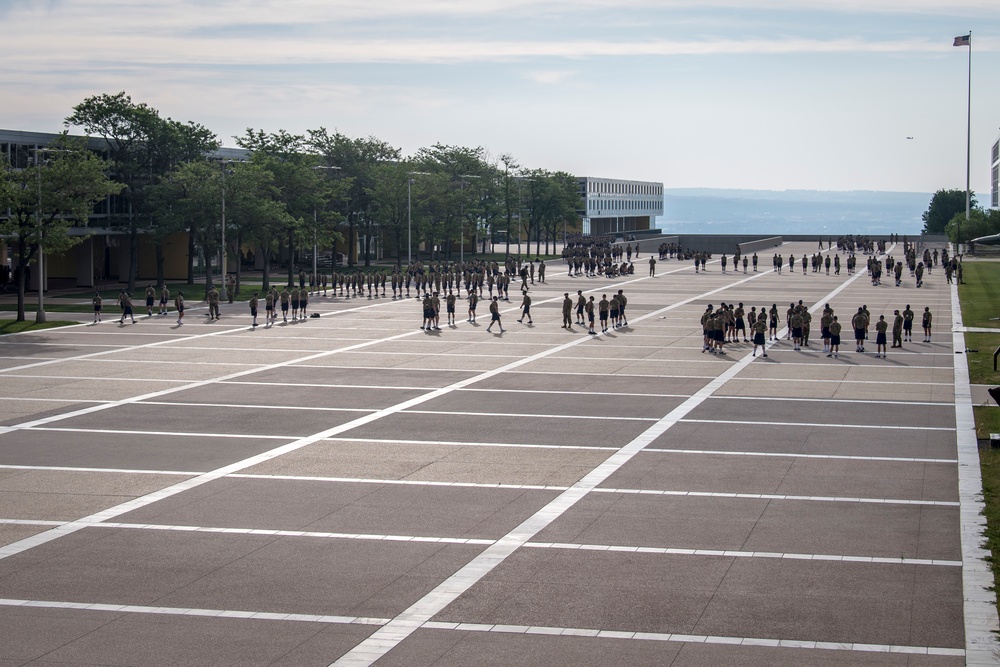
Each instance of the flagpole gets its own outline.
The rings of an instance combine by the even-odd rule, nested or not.
[[[967,228],[970,223],[971,203],[970,174],[971,174],[971,60],[972,48],[971,31],[970,29],[968,44],[969,48],[968,63],[968,82],[967,105],[967,164],[966,193],[966,218]],[[959,244],[959,255],[961,255],[962,246],[961,243],[960,224],[959,226],[957,240]]]

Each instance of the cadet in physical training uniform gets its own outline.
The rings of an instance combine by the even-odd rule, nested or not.
[[[904,319],[897,308],[894,312],[894,318],[892,326],[892,340],[893,338],[892,348],[902,348],[902,336]]]
[[[491,332],[492,325],[495,323],[499,326],[501,335],[506,330],[502,327],[501,316],[499,310],[498,297],[493,297],[489,307],[491,318],[491,323],[487,326],[486,331]]]
[[[168,304],[170,295],[169,290],[165,283],[161,287],[159,306],[159,315],[166,315],[168,312]]]
[[[184,309],[184,304],[183,291],[179,291],[176,296],[174,304],[178,314],[177,325],[179,326],[183,325]]]
[[[152,316],[152,311],[156,295],[155,289],[152,283],[149,283],[145,291],[145,299],[147,310],[147,316],[150,317]]]
[[[94,293],[95,294],[92,300],[94,315],[94,323],[98,323],[102,321],[101,319],[102,307],[103,300],[101,295],[99,291]]]
[[[760,319],[756,320],[752,326],[753,336],[753,342],[754,346],[753,351],[753,356],[756,356],[758,345],[762,350],[762,356],[767,358],[766,349],[766,340],[767,322],[762,316]]]
[[[922,317],[922,324],[925,338],[923,342],[931,342],[932,315],[928,307],[925,307]]]
[[[880,356],[885,357],[886,352],[888,324],[885,320],[884,315],[880,315],[878,320],[875,325],[876,331],[876,359]]]
[[[253,296],[249,301],[249,305],[250,311],[252,318],[252,327],[256,329],[257,323],[257,319],[259,299],[259,292],[254,292]]]
[[[830,350],[827,355],[827,357],[838,357],[839,355],[840,336],[842,327],[838,320],[838,318],[835,314],[830,325]]]
[[[531,297],[524,291],[521,305],[522,309],[521,317],[517,320],[520,324],[526,316],[528,319],[528,324],[534,324],[530,313]]]

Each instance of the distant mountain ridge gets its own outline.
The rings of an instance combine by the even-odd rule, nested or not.
[[[657,219],[656,225],[668,233],[762,233],[785,234],[795,233],[818,234],[919,234],[923,226],[921,216],[931,201],[932,193],[878,191],[760,190],[704,188],[666,188],[664,192],[664,216]]]

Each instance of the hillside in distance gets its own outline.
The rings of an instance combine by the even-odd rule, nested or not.
[[[895,233],[911,235],[919,234],[923,226],[921,215],[927,208],[932,197],[930,193],[792,190],[779,191],[698,188],[664,189],[664,215],[655,222],[665,233],[772,234],[857,234],[880,235]]]

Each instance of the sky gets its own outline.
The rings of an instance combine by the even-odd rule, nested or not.
[[[972,188],[987,202],[990,183],[989,149],[1000,134],[1000,2],[994,0],[221,0],[0,0],[0,128],[58,132],[74,106],[90,95],[123,91],[176,120],[203,123],[228,146],[248,128],[299,133],[322,127],[354,137],[375,136],[409,153],[436,143],[486,148],[490,155],[512,154],[522,166],[594,176],[658,181],[672,187],[933,192],[941,188],[965,188],[968,47],[953,47],[954,36],[972,33]]]

